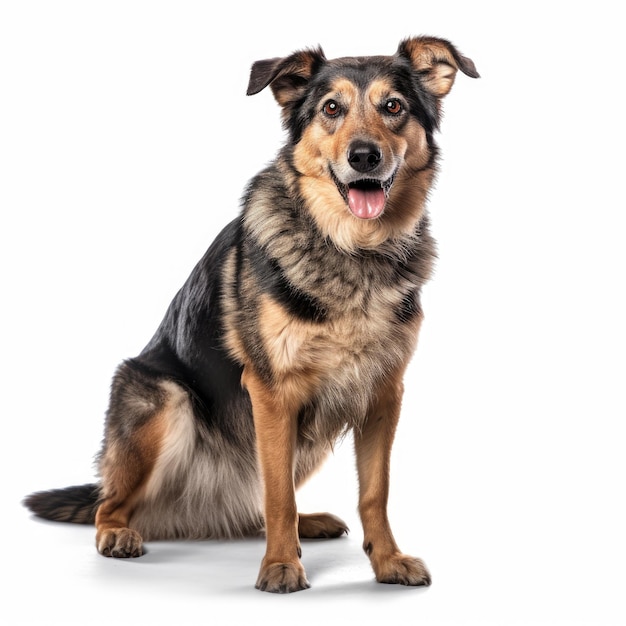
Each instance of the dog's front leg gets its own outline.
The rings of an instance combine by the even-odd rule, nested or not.
[[[300,560],[301,550],[298,535],[298,516],[295,498],[294,475],[294,453],[297,431],[297,414],[284,398],[266,385],[254,372],[246,368],[242,380],[251,398],[256,433],[257,451],[264,487],[264,504],[266,535],[266,553],[262,562],[256,585],[259,590],[280,593],[298,591],[310,587]]]
[[[359,509],[364,531],[364,539],[363,548],[369,557],[378,582],[418,586],[430,584],[430,576],[423,562],[419,559],[401,553],[394,539],[388,519],[387,508],[391,449],[399,416],[403,386],[400,378],[391,381],[379,396],[379,400],[367,420],[361,432],[355,432],[355,447],[359,481]]]

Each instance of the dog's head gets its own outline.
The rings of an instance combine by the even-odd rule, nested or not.
[[[284,124],[289,132],[291,162],[298,174],[300,192],[321,230],[340,247],[350,250],[376,247],[389,238],[396,238],[412,233],[423,214],[425,199],[434,174],[436,150],[433,134],[439,124],[442,98],[451,90],[458,69],[470,77],[478,77],[474,63],[462,55],[448,41],[429,37],[420,37],[403,40],[394,56],[354,57],[327,60],[321,48],[299,51],[287,57],[258,61],[252,67],[247,95],[256,94],[269,85],[282,108]]]

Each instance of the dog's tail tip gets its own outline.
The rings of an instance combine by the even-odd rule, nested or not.
[[[49,490],[32,493],[23,499],[22,504],[36,516],[47,520],[85,524],[92,524],[95,520],[95,515],[100,495],[100,487],[96,484],[88,484],[58,489]]]

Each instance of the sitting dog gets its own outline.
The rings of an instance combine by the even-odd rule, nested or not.
[[[139,355],[122,363],[113,377],[102,450],[98,457],[99,483],[30,494],[24,502],[35,514],[48,519],[95,524],[97,551],[111,557],[139,557],[144,540],[183,538],[225,538],[266,533],[266,551],[255,586],[269,592],[295,592],[309,586],[301,560],[300,537],[338,537],[348,529],[335,515],[297,513],[295,491],[321,464],[339,437],[353,432],[359,483],[359,509],[366,551],[378,582],[428,586],[431,578],[422,560],[402,554],[395,541],[387,517],[390,455],[403,395],[403,376],[415,347],[422,318],[420,292],[430,275],[436,248],[428,226],[426,199],[436,173],[438,152],[434,137],[439,125],[442,98],[451,90],[457,71],[478,78],[474,63],[447,41],[424,36],[403,40],[394,55],[327,60],[320,47],[253,63],[247,93],[252,96],[269,86],[281,108],[288,139],[273,162],[251,180],[244,195],[241,214],[220,233],[173,300],[153,338]]]

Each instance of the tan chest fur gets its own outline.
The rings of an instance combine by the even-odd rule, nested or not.
[[[294,318],[280,305],[267,296],[263,296],[260,311],[260,333],[265,351],[271,363],[275,378],[286,391],[297,396],[302,405],[322,396],[324,404],[341,405],[350,405],[359,413],[365,413],[384,376],[406,362],[410,353],[414,350],[419,320],[405,325],[394,323],[395,307],[390,306],[391,293],[381,293],[378,298],[370,298],[368,310],[353,309],[322,323],[308,322]]]
[[[357,371],[361,362],[368,361],[377,353],[377,360],[394,360],[392,355],[381,355],[378,348],[385,346],[393,352],[400,351],[403,355],[413,347],[406,345],[407,330],[393,323],[391,307],[385,307],[382,301],[371,305],[368,311],[353,310],[344,315],[322,323],[302,321],[293,317],[280,305],[267,296],[263,296],[261,305],[260,328],[265,349],[278,376],[294,374],[300,371],[316,371],[320,373],[335,373],[344,366]]]

